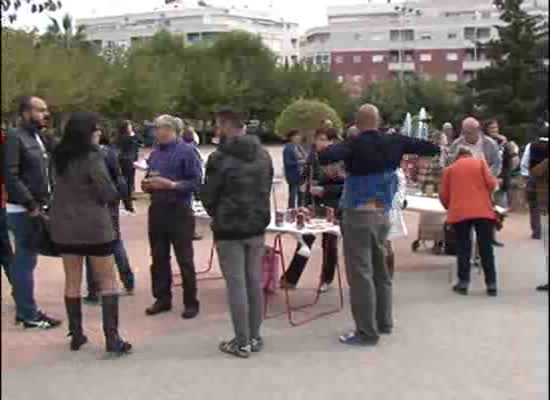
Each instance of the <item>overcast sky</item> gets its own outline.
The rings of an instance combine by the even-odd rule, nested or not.
[[[268,10],[270,5],[273,4],[273,10],[279,15],[299,23],[302,31],[314,26],[326,24],[326,9],[328,5],[360,4],[368,0],[247,0],[212,0],[207,2],[215,5],[228,6],[239,6],[248,5],[250,9]],[[52,16],[59,16],[68,13],[77,18],[119,14],[151,10],[165,3],[162,0],[63,0],[63,9]],[[18,16],[17,26],[27,28],[36,26],[42,29],[49,24],[48,14],[33,15],[25,9]]]

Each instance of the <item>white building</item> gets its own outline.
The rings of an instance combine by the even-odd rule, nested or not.
[[[298,24],[276,18],[265,12],[244,9],[215,7],[206,5],[202,2],[183,0],[177,0],[149,12],[91,18],[78,20],[78,24],[84,26],[87,38],[103,48],[108,48],[117,46],[128,47],[133,43],[149,38],[161,30],[166,30],[173,33],[182,34],[188,43],[194,43],[211,40],[223,33],[238,30],[246,31],[260,36],[265,44],[278,56],[281,63],[286,60],[290,63],[297,62],[299,58],[299,41]]]

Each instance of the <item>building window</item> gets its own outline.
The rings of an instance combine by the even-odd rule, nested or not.
[[[426,33],[421,35],[421,40],[431,40],[432,38],[431,34]]]
[[[447,61],[458,61],[458,54],[453,52],[449,53],[447,53],[446,56]]]
[[[390,41],[394,42],[401,41],[414,41],[414,30],[390,30]]]
[[[446,74],[446,80],[450,82],[454,82],[458,81],[458,74],[454,73],[448,73],[450,74]]]
[[[404,57],[404,61],[407,62],[414,62],[414,53],[412,52],[405,52]]]
[[[491,35],[491,31],[490,28],[478,28],[477,31],[476,35],[477,39],[489,39]]]
[[[451,32],[447,34],[447,38],[450,40],[454,40],[457,39],[458,36],[457,33],[453,32]]]
[[[423,62],[431,62],[432,60],[432,55],[428,53],[422,53],[424,54],[420,54],[420,61]]]
[[[335,59],[335,63],[338,64],[343,64],[344,62],[344,57],[342,56],[336,56]]]
[[[475,40],[476,36],[476,28],[472,27],[468,27],[464,28],[464,38],[467,40]]]
[[[380,63],[384,62],[384,55],[373,55],[372,58],[372,62],[375,63]]]
[[[363,59],[361,55],[357,55],[353,56],[353,62],[354,64],[358,64],[362,63]]]

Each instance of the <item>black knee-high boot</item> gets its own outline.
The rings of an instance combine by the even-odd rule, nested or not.
[[[84,345],[87,341],[87,337],[84,335],[82,327],[82,309],[81,298],[71,298],[65,297],[65,302],[68,319],[69,327],[69,335],[71,338],[70,349],[73,351],[78,351],[82,345]]]
[[[119,317],[119,294],[113,294],[111,295],[102,295],[103,328],[106,341],[106,350],[108,353],[112,353],[116,355],[123,355],[129,353],[133,346],[129,343],[124,341],[119,335],[118,331]]]

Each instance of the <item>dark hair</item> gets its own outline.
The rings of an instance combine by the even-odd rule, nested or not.
[[[223,108],[217,112],[217,117],[222,120],[228,122],[235,128],[240,128],[244,127],[245,123],[245,119],[242,113],[230,108]]]
[[[327,128],[329,129],[325,129],[325,133],[328,139],[329,140],[334,142],[335,141],[341,141],[342,139],[340,135],[339,130],[336,128]]]
[[[111,138],[106,132],[102,132],[100,139],[99,145],[107,146],[111,145]]]
[[[488,134],[489,127],[494,124],[498,124],[498,120],[496,119],[489,119],[484,122],[482,126],[482,129],[485,134]]]
[[[300,135],[300,131],[297,129],[292,129],[287,133],[286,138],[287,136],[287,140],[291,140],[295,137]]]
[[[314,135],[314,138],[315,140],[322,136],[325,136],[330,140],[329,138],[328,129],[322,128],[318,129],[317,129]]]
[[[125,137],[130,135],[130,131],[131,121],[127,120],[121,120],[120,122],[119,120],[117,127],[119,138]]]
[[[17,99],[17,112],[19,116],[22,116],[24,112],[30,111],[32,108],[32,102],[33,96],[22,96]]]
[[[68,168],[71,162],[84,156],[97,149],[92,143],[93,133],[100,128],[100,118],[98,114],[87,112],[74,112],[70,117],[64,129],[64,134],[54,153],[54,163],[56,171],[59,175],[64,175]]]

